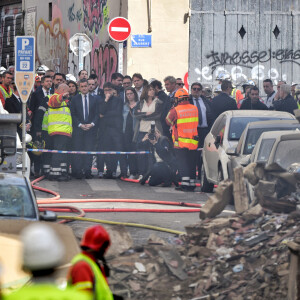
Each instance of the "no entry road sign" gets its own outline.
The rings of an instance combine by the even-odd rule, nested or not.
[[[114,40],[118,42],[122,42],[126,40],[127,40],[130,35],[131,31],[131,27],[129,21],[126,19],[122,17],[116,17],[109,22],[108,28],[109,36]]]

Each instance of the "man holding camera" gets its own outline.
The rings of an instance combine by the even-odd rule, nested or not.
[[[153,160],[157,161],[153,165],[143,177],[140,181],[140,184],[144,185],[150,176],[149,185],[152,186],[156,186],[161,184],[165,187],[170,187],[173,181],[176,186],[178,186],[178,182],[176,178],[177,166],[173,145],[167,137],[161,135],[159,131],[155,129],[155,121],[153,125],[152,123],[150,132],[146,134],[142,141],[144,143],[151,143],[151,151],[153,156]],[[157,154],[157,156],[154,155]]]
[[[172,126],[172,135],[179,171],[181,178],[181,187],[175,188],[184,191],[194,191],[195,187],[196,171],[196,165],[195,163],[197,154],[198,140],[198,134],[197,130],[198,124],[198,110],[196,106],[189,103],[189,96],[185,89],[178,89],[175,94],[175,98],[174,107],[171,109],[166,118],[166,123],[170,126]]]

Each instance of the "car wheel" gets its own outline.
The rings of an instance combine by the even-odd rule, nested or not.
[[[201,191],[207,193],[212,193],[214,188],[214,184],[209,182],[207,179],[204,166],[202,163],[201,172]]]
[[[218,172],[218,183],[219,183],[224,180],[223,172],[221,167],[219,167]]]

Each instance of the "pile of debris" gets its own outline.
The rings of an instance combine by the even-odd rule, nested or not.
[[[265,184],[263,191],[249,207],[244,198],[248,199],[241,180],[236,182],[223,182],[201,211],[201,221],[197,224],[186,227],[187,234],[167,242],[154,235],[150,237],[147,245],[128,250],[122,254],[111,258],[108,263],[111,267],[110,285],[115,293],[121,295],[126,299],[171,299],[176,300],[191,299],[195,300],[206,299],[296,299],[297,294],[299,253],[300,253],[300,213],[297,209],[297,183],[292,190],[287,184],[284,192],[276,187],[267,189]],[[234,195],[237,213],[228,217],[212,217],[222,212],[225,197],[228,201]],[[284,173],[273,170],[265,170],[264,176],[258,179],[255,185],[259,185],[262,181],[266,181],[271,172]],[[282,176],[273,175],[281,182]],[[291,205],[286,209],[285,202]],[[268,209],[269,201],[273,201]],[[282,197],[278,198],[280,190]],[[266,192],[270,198],[266,198]]]
[[[154,236],[149,239],[148,245],[129,250],[122,255],[110,260],[109,264],[112,268],[109,282],[114,292],[123,296],[127,299],[227,299],[288,299],[288,282],[292,275],[296,278],[297,269],[290,275],[290,252],[287,244],[296,249],[296,259],[298,251],[297,246],[300,241],[300,213],[296,212],[289,214],[276,214],[264,209],[259,204],[240,215],[234,215],[230,217],[210,219],[202,221],[198,224],[187,227],[187,235],[173,239],[171,244]]]

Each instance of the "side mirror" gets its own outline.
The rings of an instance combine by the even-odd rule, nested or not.
[[[238,156],[238,154],[236,152],[236,147],[231,147],[226,150],[226,154],[230,156]]]
[[[250,159],[251,155],[246,155],[248,156],[243,157],[240,161],[241,166],[245,167],[246,166],[250,163]]]
[[[44,212],[40,214],[40,220],[45,221],[51,222],[55,222],[57,220],[57,216],[55,212],[49,211],[44,211]]]

